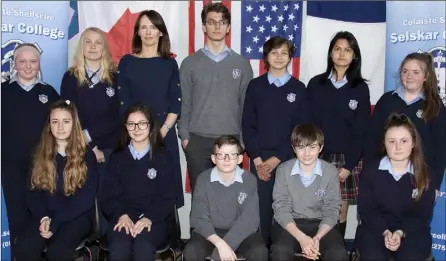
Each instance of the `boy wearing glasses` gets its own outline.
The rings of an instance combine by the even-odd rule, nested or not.
[[[191,236],[183,252],[185,260],[192,261],[201,261],[210,256],[212,260],[237,260],[237,256],[256,261],[268,260],[268,252],[259,232],[259,207],[256,178],[249,172],[245,171],[238,166],[243,160],[243,149],[237,138],[232,135],[225,135],[215,139],[211,159],[216,166],[201,173],[198,178],[194,192],[191,216],[191,225],[194,229]]]
[[[274,222],[272,230],[272,236],[273,244],[271,248],[272,254],[271,261],[292,260],[295,253],[303,253],[305,258],[312,260],[320,259],[334,261],[346,261],[348,258],[343,239],[337,225],[341,201],[338,170],[331,164],[317,157],[323,148],[324,136],[322,132],[316,125],[309,124],[297,125],[292,133],[291,138],[292,147],[297,157],[280,164],[277,169],[273,195]]]
[[[241,116],[246,89],[249,82],[253,77],[253,72],[248,60],[235,52],[226,45],[225,40],[230,31],[231,25],[231,15],[226,7],[220,3],[210,3],[203,8],[201,15],[203,31],[207,37],[205,46],[182,61],[180,72],[180,78],[182,89],[182,99],[181,118],[178,125],[179,131],[186,158],[191,187],[193,191],[198,175],[203,171],[213,166],[209,156],[212,150],[214,139],[222,135],[235,135],[241,140]]]

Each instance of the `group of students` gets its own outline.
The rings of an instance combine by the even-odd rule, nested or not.
[[[75,247],[92,232],[95,198],[99,198],[99,207],[109,225],[105,232],[109,246],[109,260],[154,260],[156,249],[167,236],[166,220],[173,209],[184,205],[178,142],[175,126],[177,122],[192,187],[191,236],[183,252],[185,260],[236,260],[239,254],[249,260],[268,260],[270,250],[272,260],[292,260],[295,253],[302,253],[307,259],[348,260],[344,242],[348,205],[357,202],[361,222],[357,230],[356,241],[362,260],[385,260],[391,255],[397,260],[423,260],[430,254],[431,240],[429,223],[446,164],[446,114],[437,91],[437,82],[431,55],[416,53],[407,55],[400,65],[398,88],[381,96],[371,116],[370,96],[367,82],[361,75],[361,54],[357,40],[350,32],[338,32],[331,41],[328,50],[326,71],[310,80],[307,87],[286,71],[296,48],[283,37],[273,37],[264,43],[263,56],[267,73],[254,79],[249,61],[225,45],[225,38],[231,27],[231,13],[222,3],[210,3],[202,9],[202,26],[207,39],[205,47],[183,60],[180,70],[170,51],[169,35],[162,17],[154,10],[141,12],[136,21],[132,41],[132,53],[122,57],[117,68],[113,63],[104,32],[97,28],[88,28],[82,33],[73,64],[63,77],[59,94],[41,80],[39,51],[31,44],[21,44],[14,49],[13,70],[10,81],[2,84],[2,183],[8,215],[12,253],[16,260],[39,260],[45,248],[47,260],[71,260]],[[245,150],[250,158],[250,172],[239,168]]]

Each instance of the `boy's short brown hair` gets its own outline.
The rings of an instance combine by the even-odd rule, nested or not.
[[[223,135],[219,137],[214,141],[214,143],[212,153],[215,154],[217,148],[221,148],[224,145],[235,145],[237,148],[237,153],[241,155],[242,153],[243,155],[243,148],[240,142],[235,135]]]
[[[302,125],[297,125],[294,129],[291,136],[291,143],[293,147],[302,146],[307,146],[312,144],[316,141],[320,147],[324,144],[324,137],[323,133],[320,128],[313,124],[300,124]]]
[[[201,13],[201,18],[203,26],[206,22],[207,15],[211,12],[222,13],[222,17],[223,19],[228,21],[228,24],[231,24],[231,16],[230,12],[226,6],[221,3],[210,3],[206,5],[205,5]]]

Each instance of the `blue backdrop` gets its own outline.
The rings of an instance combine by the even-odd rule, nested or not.
[[[400,84],[397,74],[400,64],[403,59],[408,53],[420,51],[425,52],[430,52],[434,58],[434,64],[438,80],[438,91],[446,106],[445,94],[446,57],[445,41],[445,15],[446,11],[444,2],[431,2],[427,3],[422,1],[413,2],[395,1],[387,1],[387,18],[386,22],[387,28],[386,63],[385,90],[390,91]],[[436,260],[446,260],[446,249],[445,208],[446,202],[445,181],[444,179],[441,188],[440,195],[437,200],[434,212],[434,218],[431,224],[431,232],[433,239],[432,247],[434,256]]]
[[[23,42],[35,43],[41,52],[41,68],[44,81],[52,86],[59,92],[61,80],[64,73],[67,69],[67,50],[69,1],[38,2],[2,1],[2,10],[2,82],[8,77],[11,69],[11,65],[12,53],[16,45]],[[9,232],[3,193],[1,193],[1,261],[10,261]]]

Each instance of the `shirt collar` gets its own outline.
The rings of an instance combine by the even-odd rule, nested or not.
[[[38,78],[40,77],[36,77],[34,83],[27,85],[20,83],[18,80],[17,74],[13,76],[12,76],[9,82],[10,83],[17,82],[18,85],[22,88],[27,91],[30,91],[35,85],[39,83],[43,85],[46,85],[46,83],[42,81],[42,80]]]
[[[232,54],[231,51],[232,50],[225,45],[225,47],[222,51],[221,53],[215,55],[216,56],[220,55],[226,52],[230,55]],[[207,45],[205,44],[202,50],[206,53],[209,54],[214,55],[212,52],[211,54],[211,52]]]
[[[312,171],[312,175],[315,174],[321,176],[322,176],[322,172],[321,163],[319,159],[317,159],[316,162],[315,166],[314,166]],[[301,172],[299,159],[298,161],[297,159],[292,169],[291,173],[292,177],[294,175],[299,175],[303,174]]]
[[[407,173],[412,173],[410,174],[414,175],[414,169],[412,163],[409,161],[408,165],[407,165],[404,173],[400,174],[395,173],[392,168],[391,166],[390,159],[386,156],[381,159],[378,169],[387,171],[391,174],[397,176],[401,176]]]
[[[213,168],[211,172],[210,180],[211,182],[215,182],[217,181],[221,184],[225,186],[227,186],[231,185],[235,182],[243,183],[242,173],[245,171],[238,166],[236,168],[233,182],[229,183],[224,182],[221,178],[218,172],[218,168],[216,167]]]
[[[348,81],[346,75],[344,76],[342,80],[337,82],[336,79],[335,74],[334,76],[333,70],[332,70],[329,75],[328,77],[335,86],[341,86],[345,85]]]
[[[409,102],[405,101],[404,96],[404,91],[405,91],[403,86],[398,86],[392,94],[397,94],[402,100],[406,102],[407,105],[409,105],[416,102],[421,99],[425,100],[425,96],[423,91],[419,93],[419,94],[414,100],[410,101]]]
[[[96,71],[91,70],[88,68],[89,67],[85,65],[85,69],[89,77],[91,77],[92,74],[96,72]],[[96,74],[97,77],[100,73],[102,69],[103,68],[99,68],[99,69]]]
[[[285,74],[278,78],[272,75],[272,73],[270,72],[267,73],[267,77],[269,82],[269,84],[273,84],[277,79],[280,83],[280,86],[282,86],[288,82],[291,77],[291,76],[287,70],[285,73]]]
[[[150,150],[150,144],[147,145],[146,148],[145,147],[143,151],[138,152],[130,142],[128,146],[130,152],[135,160],[138,159],[138,160],[144,157]]]

